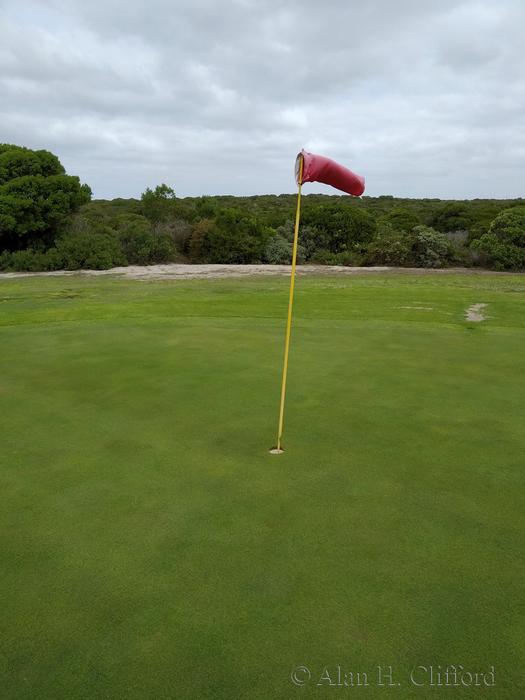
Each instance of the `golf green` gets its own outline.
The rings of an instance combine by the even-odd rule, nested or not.
[[[115,277],[38,276],[0,279],[0,427],[2,442],[0,477],[0,697],[4,700],[276,700],[311,697],[519,699],[525,683],[525,276],[372,275],[346,277],[300,277],[296,280],[282,454],[270,455],[267,449],[276,444],[289,282],[285,277],[184,281],[132,282]],[[484,322],[466,321],[466,309],[483,303]]]

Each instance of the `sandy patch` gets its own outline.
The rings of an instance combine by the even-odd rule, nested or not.
[[[157,280],[173,280],[241,277],[255,275],[291,275],[291,265],[267,265],[171,264],[158,264],[160,265],[117,267],[107,270],[56,271],[50,272],[9,272],[0,274],[0,279],[30,276],[85,276],[118,275],[125,279],[144,281]],[[349,267],[309,265],[301,265],[296,267],[297,276],[310,275],[348,277],[384,273],[402,275],[406,274],[427,275],[493,275],[520,276],[520,273],[503,273],[476,269],[460,268],[432,269],[388,267],[381,266],[373,267]]]
[[[432,307],[412,306],[401,306],[399,307],[395,307],[393,308],[400,309],[408,309],[425,310],[429,310],[433,311],[436,310]]]
[[[467,309],[465,313],[466,319],[468,321],[480,322],[486,320],[488,317],[481,313],[480,310],[488,305],[487,303],[479,303],[471,306]]]
[[[231,265],[209,264],[157,264],[159,265],[117,267],[107,270],[90,270],[42,272],[38,273],[28,272],[4,273],[0,274],[0,278],[5,278],[38,275],[69,276],[73,275],[84,276],[119,275],[127,279],[142,280],[183,279],[227,278],[257,275],[291,275],[292,265]],[[355,268],[317,265],[302,265],[296,267],[296,275],[342,275],[372,272],[386,272],[392,269],[388,267]]]

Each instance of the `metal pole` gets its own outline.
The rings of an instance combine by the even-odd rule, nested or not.
[[[281,442],[283,423],[286,383],[288,363],[289,348],[291,325],[295,274],[298,240],[300,213],[301,190],[304,158],[301,156],[298,197],[297,206],[293,252],[291,279],[286,336],[283,374],[278,434],[277,447],[276,453],[279,454],[283,452],[281,448]]]

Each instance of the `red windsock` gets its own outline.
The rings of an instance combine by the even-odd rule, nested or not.
[[[303,150],[298,154],[295,165],[295,177],[297,184],[302,184],[306,182],[318,182],[329,185],[344,192],[355,196],[359,196],[363,194],[365,187],[365,179],[337,163],[329,158],[309,153]],[[301,156],[303,159],[302,183],[299,182],[300,172]]]

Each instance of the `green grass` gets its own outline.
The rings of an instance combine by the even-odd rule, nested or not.
[[[282,454],[268,455],[276,439],[289,279],[276,278],[145,283],[98,277],[31,277],[0,280],[0,427],[3,444],[0,477],[0,697],[4,700],[93,700],[278,699],[345,695],[372,698],[486,697],[515,700],[523,694],[525,639],[525,277],[438,277],[373,275],[361,278],[297,278]],[[450,664],[476,674],[495,670],[495,687],[433,687],[419,666],[444,670]],[[368,687],[329,687],[324,668],[334,683],[346,673],[368,673]],[[466,307],[486,302],[487,322],[465,322]],[[298,665],[310,668],[311,680],[303,688],[292,684],[290,673]],[[378,667],[392,667],[395,686],[378,686]]]

